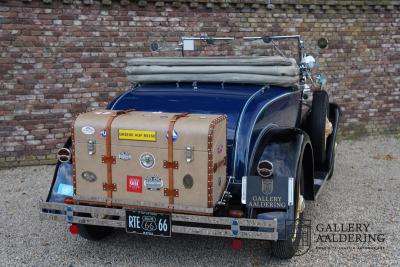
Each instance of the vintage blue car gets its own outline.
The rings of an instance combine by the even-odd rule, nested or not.
[[[128,110],[133,108],[140,111],[180,113],[185,112],[204,114],[225,114],[227,118],[227,132],[226,189],[211,215],[185,214],[171,212],[168,226],[173,233],[219,236],[233,238],[235,245],[239,244],[241,239],[258,239],[271,241],[273,255],[280,258],[290,258],[296,254],[301,236],[305,200],[315,200],[320,192],[324,184],[332,175],[334,165],[336,137],[341,111],[336,104],[330,103],[327,92],[322,90],[323,76],[318,77],[319,85],[312,85],[312,101],[309,97],[307,81],[311,76],[313,58],[304,54],[303,38],[296,36],[250,37],[247,40],[261,40],[267,44],[282,39],[292,39],[298,42],[299,56],[297,60],[290,59],[298,70],[295,79],[286,76],[285,71],[275,66],[277,71],[283,73],[275,77],[261,77],[259,73],[222,75],[216,70],[213,76],[189,75],[179,77],[172,75],[134,77],[135,85],[109,103],[107,110]],[[41,218],[69,222],[71,233],[78,233],[85,238],[96,240],[108,235],[112,228],[126,228],[126,214],[124,208],[117,207],[81,204],[74,201],[72,156],[70,150],[72,144],[70,138],[58,154],[59,159],[47,200],[40,203]],[[184,38],[181,45],[182,52],[190,40],[206,41],[209,45],[220,38],[199,38]],[[257,69],[257,58],[251,58],[250,70]],[[322,48],[327,47],[327,40],[321,39],[317,43]],[[270,60],[279,62],[287,60],[271,56]],[[155,219],[146,217],[147,222],[156,223]],[[240,59],[232,59],[233,62],[240,66]],[[152,44],[152,49],[158,49],[158,44]],[[232,60],[225,57],[225,62]],[[199,62],[205,58],[198,58]]]

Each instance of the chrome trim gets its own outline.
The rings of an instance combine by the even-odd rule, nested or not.
[[[267,178],[273,175],[273,171],[274,167],[273,168],[273,163],[267,160],[263,160],[259,162],[258,161],[257,167],[257,171],[258,175],[262,177]],[[265,168],[260,167],[261,163],[262,165],[263,163],[267,163],[269,166]],[[263,173],[266,172],[265,174]],[[268,168],[269,167],[271,168]]]
[[[294,202],[294,179],[293,177],[289,177],[288,182],[288,206],[293,206]]]
[[[133,91],[139,87],[140,87],[140,84],[136,84],[132,87],[131,88],[131,89],[120,95],[116,101],[114,103],[110,109],[110,110],[114,110],[114,108],[122,98],[126,97],[125,96]]]
[[[246,204],[247,192],[247,176],[243,176],[242,178],[241,195],[241,202],[242,204]]]
[[[61,148],[57,151],[56,156],[58,161],[64,163],[69,162],[71,160],[72,156],[71,150],[68,150],[70,149],[63,147],[65,148]],[[62,151],[66,151],[67,153],[66,155],[62,155],[58,154]],[[62,160],[61,158],[65,158],[65,161],[64,159]]]
[[[277,223],[277,219],[268,220],[256,219],[237,218],[188,215],[171,213],[172,228],[172,232],[197,235],[215,236],[236,238],[268,240],[278,240]],[[51,220],[70,223],[97,225],[119,228],[125,228],[125,209],[120,209],[66,204],[45,202],[39,202],[40,216],[40,220]],[[239,233],[236,235],[233,234],[231,228],[233,221],[239,223]],[[260,232],[258,228],[268,228],[272,230],[271,232]],[[240,226],[253,227],[252,229],[240,230]],[[186,222],[185,226],[177,225],[173,222]],[[94,218],[93,214],[104,215],[104,219],[100,219],[101,215]],[[226,226],[225,230],[220,227],[212,227],[212,225]],[[89,213],[92,217],[83,217],[88,215],[83,213]],[[61,214],[64,212],[70,214]],[[200,227],[199,224],[205,224]],[[115,216],[120,217],[115,219]]]

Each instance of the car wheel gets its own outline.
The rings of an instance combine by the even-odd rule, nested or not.
[[[113,232],[113,228],[109,227],[105,227],[93,225],[90,225],[78,224],[78,234],[82,237],[88,240],[95,241],[100,240],[106,237],[112,233]]]
[[[326,160],[326,144],[325,131],[327,115],[329,114],[329,98],[327,92],[322,90],[320,91],[315,91],[313,94],[313,98],[310,116],[308,120],[308,130],[313,148],[314,163],[317,168],[322,166]]]
[[[297,252],[302,234],[301,232],[302,230],[301,223],[303,218],[303,214],[301,205],[304,200],[302,197],[303,192],[302,187],[304,175],[303,169],[300,163],[299,175],[296,180],[294,196],[295,203],[294,217],[295,219],[289,226],[294,228],[290,231],[294,234],[290,236],[285,240],[279,240],[271,243],[272,255],[278,258],[283,259],[289,259],[293,257]],[[287,225],[284,226],[287,227]]]

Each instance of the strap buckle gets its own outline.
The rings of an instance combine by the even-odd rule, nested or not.
[[[103,190],[106,191],[115,191],[113,192],[117,191],[117,185],[114,183],[108,184],[110,183],[103,183]]]
[[[102,155],[101,159],[102,161],[102,163],[107,163],[111,162],[111,164],[116,164],[116,158],[115,156],[107,157],[106,155]]]
[[[164,196],[171,196],[171,195],[175,197],[179,197],[179,191],[178,189],[174,189],[164,188]]]
[[[179,164],[178,161],[174,161],[170,162],[166,160],[164,160],[163,163],[163,167],[168,169],[169,168],[177,169],[179,168]]]

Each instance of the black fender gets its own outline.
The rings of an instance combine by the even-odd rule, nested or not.
[[[303,166],[304,173],[303,190],[305,199],[313,199],[314,195],[313,188],[314,171],[313,154],[310,138],[306,132],[298,128],[284,128],[271,126],[265,129],[256,141],[255,148],[250,158],[247,176],[257,176],[257,163],[262,160],[270,160],[275,166],[285,170],[284,173],[289,176],[296,177],[300,161]],[[280,162],[277,164],[277,159]]]
[[[313,182],[314,175],[312,146],[308,134],[299,128],[283,128],[274,126],[270,126],[264,130],[257,140],[254,152],[251,156],[246,183],[247,187],[246,195],[247,217],[268,220],[273,219],[277,219],[278,225],[278,239],[282,240],[286,239],[285,225],[287,221],[294,221],[294,213],[295,205],[289,205],[289,188],[288,183],[290,178],[298,179],[299,168],[302,166],[304,171],[304,179],[301,184],[304,198],[313,198]],[[257,163],[262,160],[269,160],[274,166],[274,174],[269,178],[263,178],[273,180],[273,187],[272,192],[267,196],[282,197],[286,203],[283,209],[280,205],[265,208],[259,206],[255,206],[251,199],[255,196],[263,195],[261,182],[257,172]]]

